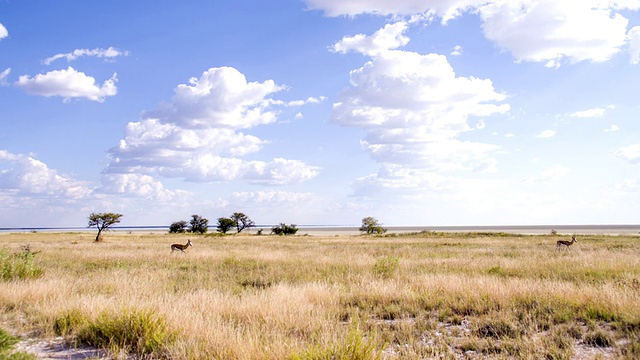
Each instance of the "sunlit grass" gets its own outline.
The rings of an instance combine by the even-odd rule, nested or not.
[[[555,251],[555,243],[561,236],[514,236],[506,234],[445,234],[424,233],[381,237],[251,236],[204,237],[189,235],[107,233],[102,243],[94,243],[92,233],[0,234],[0,248],[6,255],[19,254],[27,243],[31,249],[32,265],[41,270],[39,276],[0,281],[0,309],[4,320],[20,333],[34,331],[45,337],[60,335],[116,353],[124,351],[152,358],[216,359],[272,359],[373,358],[390,359],[451,358],[469,351],[486,356],[536,358],[566,358],[574,354],[576,343],[612,348],[617,357],[635,358],[640,354],[640,312],[640,238],[628,236],[578,236],[579,242],[569,250]],[[194,245],[185,253],[171,253],[170,244],[191,239]],[[133,332],[141,342],[125,336]]]

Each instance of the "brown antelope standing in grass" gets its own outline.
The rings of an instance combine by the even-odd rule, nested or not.
[[[185,251],[189,246],[193,246],[190,240],[188,240],[188,241],[185,245],[179,244],[173,244],[172,243],[171,248],[173,254],[173,251],[183,251],[181,252],[185,253]]]
[[[569,250],[570,246],[577,242],[576,237],[574,236],[572,236],[572,241],[558,240],[557,242],[556,251],[561,249],[562,246],[566,246],[566,249]]]

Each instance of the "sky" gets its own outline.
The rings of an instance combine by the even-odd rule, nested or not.
[[[640,0],[390,0],[86,1],[32,1],[0,0],[0,227],[85,227],[91,212],[123,213],[121,226],[163,226],[199,214],[215,224],[218,218],[242,211],[259,225],[279,224],[360,226],[363,217],[373,216],[386,226],[640,224]]]

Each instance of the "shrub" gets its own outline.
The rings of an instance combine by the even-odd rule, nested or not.
[[[182,220],[172,223],[169,228],[169,233],[184,233],[186,232],[188,223],[186,221]]]
[[[28,279],[40,277],[43,273],[42,268],[35,263],[35,252],[32,252],[28,246],[23,248],[23,251],[15,254],[9,254],[5,249],[0,249],[0,278],[5,281]]]
[[[297,233],[298,229],[295,224],[285,225],[287,224],[282,223],[278,225],[273,227],[272,227],[271,231],[273,234],[280,235],[294,235]]]
[[[168,330],[164,319],[151,310],[134,310],[125,311],[119,314],[113,314],[109,312],[104,312],[81,329],[78,335],[78,341],[97,347],[121,350],[132,353],[142,358],[161,356],[167,345],[175,338]]]
[[[390,255],[382,258],[377,259],[373,270],[375,274],[386,278],[390,277],[395,274],[399,266],[399,259]]]

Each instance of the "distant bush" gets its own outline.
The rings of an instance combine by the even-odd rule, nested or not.
[[[188,223],[186,221],[182,220],[180,221],[174,222],[170,225],[169,229],[169,233],[184,233],[187,231],[187,227]]]
[[[30,279],[40,277],[43,273],[42,268],[35,263],[35,256],[36,252],[32,252],[28,245],[23,247],[22,251],[14,254],[10,254],[4,249],[0,249],[0,279],[6,281]]]
[[[297,233],[298,229],[295,224],[285,225],[287,224],[282,223],[278,225],[273,227],[272,227],[271,231],[273,234],[280,235],[293,235]]]

